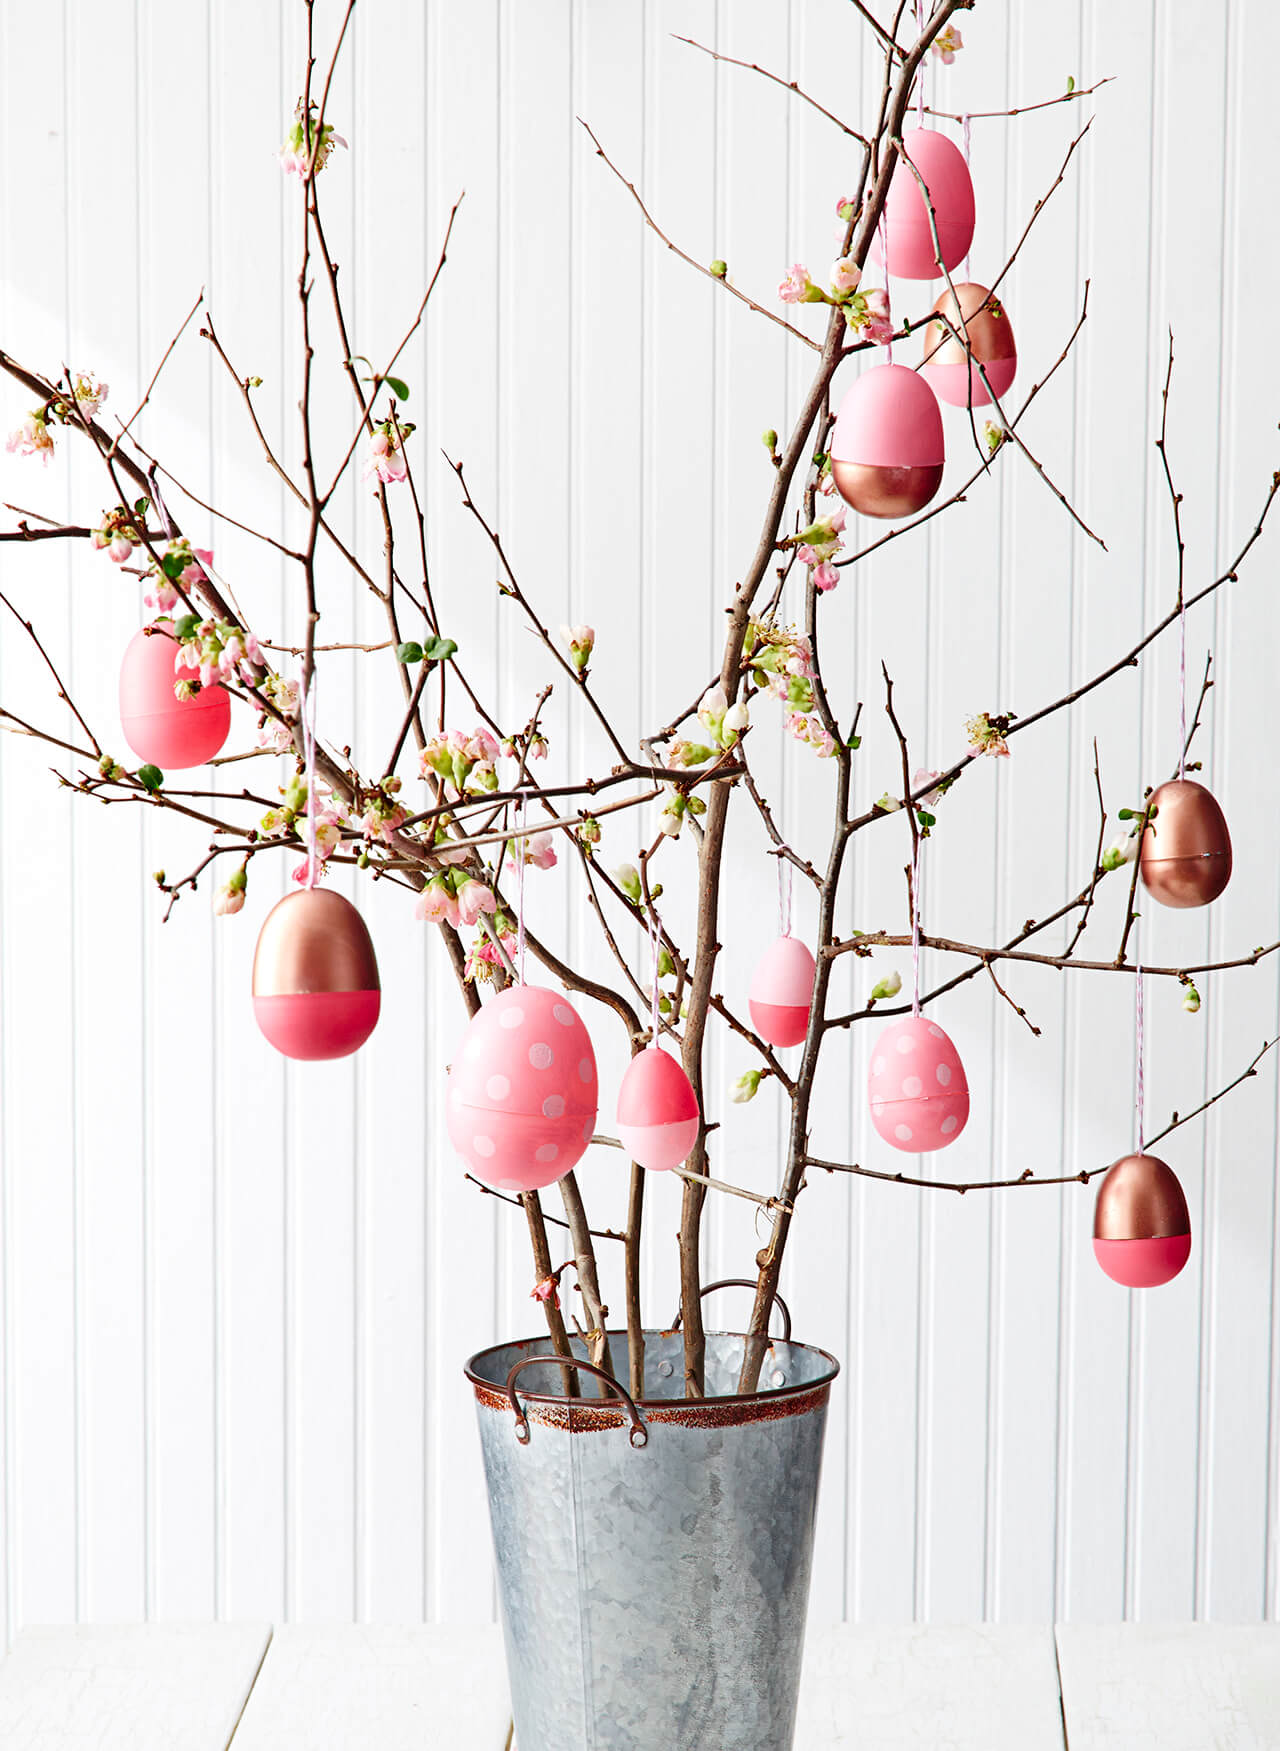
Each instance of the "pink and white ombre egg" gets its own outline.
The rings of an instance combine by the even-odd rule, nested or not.
[[[631,1160],[652,1171],[670,1170],[684,1162],[697,1140],[700,1120],[696,1097],[688,1078],[675,1058],[658,1046],[650,1046],[632,1057],[619,1089],[617,1112],[618,1135]]]
[[[969,1114],[969,1094],[964,1070],[953,1042],[942,1028],[923,1015],[908,1017],[887,1027],[876,1042],[870,1066],[868,1093],[872,1121],[879,1135],[895,1148],[914,1154],[941,1149],[959,1137]]]
[[[598,1073],[590,1037],[578,1014],[563,994],[532,985],[509,986],[485,1003],[469,1024],[451,1066],[446,1104],[449,1139],[477,1178],[499,1190],[519,1192],[539,1189],[561,1179],[581,1159],[595,1129],[598,1104]]]
[[[805,943],[788,934],[775,941],[757,964],[749,987],[749,1009],[756,1031],[771,1045],[785,1047],[799,1044],[806,1036],[815,975],[815,959]]]

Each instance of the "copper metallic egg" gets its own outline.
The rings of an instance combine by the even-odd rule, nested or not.
[[[255,1019],[271,1044],[288,1057],[305,1060],[330,1059],[351,1054],[370,1036],[380,1011],[380,983],[373,944],[361,914],[338,892],[318,887],[291,893],[278,902],[264,922],[256,946],[252,978]]]
[[[921,374],[940,399],[954,406],[986,406],[991,400],[987,382],[998,398],[1003,397],[1013,381],[1017,364],[1016,345],[1011,323],[1001,300],[981,284],[965,283],[942,295],[933,307],[966,335],[971,361],[959,339],[942,323],[932,322],[927,326]]]
[[[1226,888],[1232,871],[1231,841],[1223,812],[1209,790],[1190,779],[1174,780],[1158,787],[1150,801],[1155,812],[1143,831],[1139,855],[1140,872],[1145,886],[1157,901],[1171,908],[1200,907],[1216,899]]]
[[[1155,1287],[1170,1281],[1184,1267],[1191,1250],[1190,1218],[1182,1188],[1171,1168],[1159,1158],[1143,1153],[1120,1158],[1105,1174],[1097,1196],[1094,1225],[1094,1252],[1100,1266],[1111,1279],[1129,1287]]]

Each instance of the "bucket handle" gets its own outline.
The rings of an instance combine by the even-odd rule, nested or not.
[[[754,1289],[758,1286],[754,1280],[744,1279],[722,1279],[704,1286],[700,1292],[700,1298],[723,1287],[738,1286]],[[772,1300],[782,1314],[783,1322],[782,1342],[791,1342],[792,1324],[789,1308],[781,1296],[775,1292]],[[670,1329],[672,1331],[679,1331],[682,1321],[682,1314],[678,1309]]]
[[[517,1375],[527,1366],[553,1364],[589,1372],[603,1381],[625,1402],[631,1418],[630,1443],[635,1449],[647,1446],[648,1432],[631,1395],[610,1375],[601,1368],[588,1362],[568,1357],[527,1356],[513,1366],[508,1375],[505,1389],[516,1417],[515,1428],[516,1438],[522,1444],[527,1444],[530,1438],[529,1424],[517,1398],[515,1383]]]

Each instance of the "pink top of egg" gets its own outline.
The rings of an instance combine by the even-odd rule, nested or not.
[[[577,1012],[563,994],[532,986],[511,986],[487,1001],[469,1024],[451,1070],[449,1089],[450,1102],[512,1115],[595,1118],[598,1104],[597,1068],[590,1037]]]
[[[831,448],[832,459],[856,464],[896,468],[911,468],[941,465],[945,460],[945,445],[941,413],[934,392],[916,372],[902,365],[880,365],[865,372],[855,380],[840,406]]]
[[[750,985],[749,998],[750,1002],[780,1007],[808,1009],[812,995],[815,973],[815,960],[807,945],[801,940],[790,935],[779,937],[764,954],[756,966]]]
[[[975,205],[972,181],[963,154],[947,136],[931,129],[912,129],[903,134],[903,143],[911,164],[896,163],[885,206],[883,226],[887,241],[889,273],[902,277],[927,280],[939,277],[934,241],[924,197],[910,165],[914,165],[930,194],[943,261],[949,271],[957,267],[969,251],[975,223]],[[879,227],[871,249],[872,260],[881,261]]]
[[[641,1127],[681,1123],[698,1118],[698,1107],[692,1086],[679,1063],[660,1047],[651,1046],[634,1056],[624,1075],[618,1094],[617,1117],[620,1126]]]

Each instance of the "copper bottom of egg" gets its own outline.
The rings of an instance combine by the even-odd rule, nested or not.
[[[831,465],[832,478],[840,495],[851,508],[865,516],[886,519],[911,515],[924,508],[936,494],[943,478],[944,464],[899,467],[865,464],[833,459]]]
[[[1170,908],[1183,909],[1203,906],[1213,901],[1225,890],[1231,875],[1231,855],[1223,852],[1209,852],[1200,855],[1168,859],[1144,858],[1141,863],[1141,873],[1144,885],[1156,900]]]

